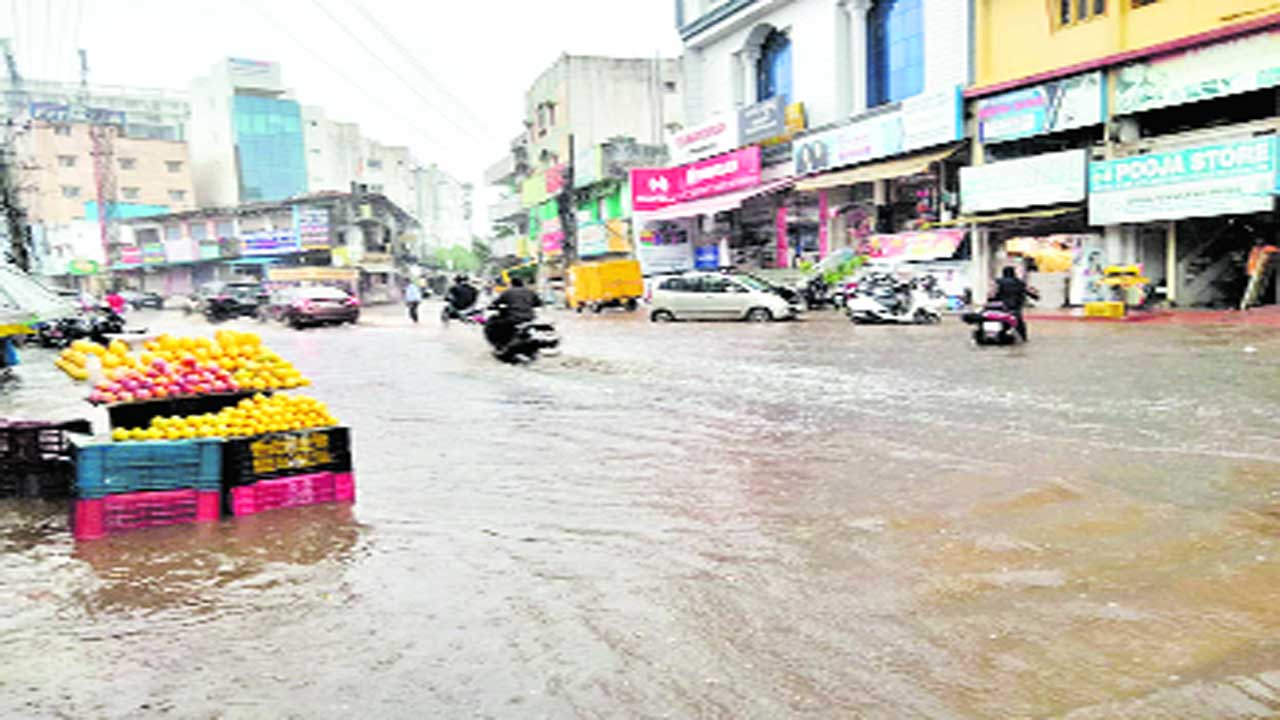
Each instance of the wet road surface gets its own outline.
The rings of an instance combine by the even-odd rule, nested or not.
[[[296,332],[264,326],[266,341],[314,379],[313,392],[354,428],[359,505],[282,511],[207,528],[170,528],[73,547],[62,506],[0,501],[0,717],[958,718],[1267,717],[1280,710],[1280,334],[1252,328],[1038,324],[1024,349],[974,349],[959,324],[920,328],[856,328],[831,316],[780,325],[649,324],[638,316],[555,316],[568,343],[563,354],[526,368],[493,363],[474,327],[408,326],[398,315],[381,314],[359,327]],[[66,381],[30,352],[21,384],[0,395],[0,416],[79,416],[85,412]],[[164,313],[147,321],[181,328],[179,316]]]

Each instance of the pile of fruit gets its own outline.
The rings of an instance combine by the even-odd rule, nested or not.
[[[88,341],[77,341],[60,355],[54,364],[75,380],[86,381],[90,376],[90,360],[96,359],[103,377],[90,396],[90,402],[109,404],[246,391],[265,391],[305,387],[311,383],[291,364],[264,346],[256,334],[222,330],[213,337],[177,338],[165,335],[144,343],[143,352],[133,354],[125,343],[116,340],[106,347]]]
[[[245,438],[266,434],[337,426],[338,422],[329,412],[324,403],[309,397],[280,395],[268,396],[258,394],[220,412],[186,417],[156,417],[148,428],[130,429],[116,429],[111,436],[116,442],[174,440],[202,438]]]

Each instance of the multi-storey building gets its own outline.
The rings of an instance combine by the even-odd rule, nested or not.
[[[191,86],[192,117],[191,128],[192,162],[199,206],[233,206],[242,202],[277,201],[308,192],[308,171],[301,106],[284,84],[279,63],[230,58],[217,64],[208,76],[195,80]]]
[[[1017,246],[1058,244],[1073,252],[1076,262],[1068,288],[1072,302],[1109,299],[1110,290],[1097,283],[1103,266],[1137,264],[1167,299],[1182,305],[1237,305],[1243,296],[1251,248],[1276,240],[1277,132],[1280,128],[1280,11],[1268,0],[1105,0],[1036,2],[976,0],[975,85],[967,91],[974,130],[974,166],[962,178],[962,201],[967,215],[976,215],[975,254],[983,278]],[[1277,298],[1274,279],[1263,297]]]

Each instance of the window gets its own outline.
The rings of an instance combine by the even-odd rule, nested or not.
[[[1158,0],[1131,0],[1131,7],[1136,8],[1142,7],[1153,4]]]
[[[168,172],[173,173],[177,173],[182,171],[183,166],[183,162],[179,161],[166,161],[165,165]]]
[[[868,15],[868,106],[873,107],[909,98],[922,92],[924,87],[924,29],[922,0],[880,0]]]
[[[703,293],[714,293],[719,294],[731,292],[730,282],[728,278],[711,276],[701,278],[699,291]]]
[[[380,194],[383,192],[384,186],[380,184],[372,184],[368,187],[371,193]]]
[[[663,84],[664,91],[669,94],[675,93],[678,91],[678,87],[677,82],[673,81],[665,81]]]
[[[787,35],[774,29],[767,37],[761,48],[760,58],[757,63],[757,102],[762,102],[781,95],[788,104],[791,93],[792,73],[791,42]]]
[[[120,169],[125,170],[131,170],[136,169],[137,162],[135,158],[125,157],[121,157],[119,160]]]
[[[1068,26],[1104,15],[1106,11],[1106,0],[1058,0],[1057,22],[1060,27]],[[1132,0],[1135,7],[1154,1],[1152,0]]]
[[[58,163],[60,167],[67,168],[74,168],[77,163],[77,158],[73,155],[58,155]]]
[[[170,201],[177,202],[185,201],[187,192],[184,190],[168,190],[168,196]]]
[[[123,187],[121,190],[123,198],[126,200],[139,200],[141,193],[139,187]]]
[[[233,221],[219,221],[215,223],[215,232],[218,238],[231,238],[235,236],[235,227]]]
[[[71,127],[67,125],[55,125],[54,130],[55,134],[59,136],[71,136]]]
[[[683,278],[673,278],[663,281],[660,287],[663,291],[682,292],[690,291],[689,285]]]
[[[374,159],[372,158],[367,161],[367,165],[368,169],[373,170],[378,170],[382,169],[383,165],[382,161],[379,159]]]
[[[182,239],[182,229],[181,225],[175,224],[164,226],[164,236],[167,241],[176,241]]]
[[[75,199],[81,197],[81,188],[77,186],[62,186],[61,191],[64,198],[71,199]]]
[[[191,239],[198,242],[209,239],[208,225],[205,221],[193,222],[188,225],[188,233]]]

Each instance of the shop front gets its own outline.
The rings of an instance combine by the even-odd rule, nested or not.
[[[1089,220],[1092,225],[1107,226],[1107,234],[1125,253],[1120,262],[1139,262],[1149,276],[1163,277],[1170,301],[1186,306],[1237,307],[1249,283],[1248,260],[1254,248],[1276,243],[1278,229],[1275,217],[1277,193],[1280,189],[1280,140],[1273,136],[1235,136],[1212,143],[1179,148],[1167,137],[1153,152],[1089,164]],[[1265,303],[1277,302],[1278,291],[1272,278],[1260,294]]]
[[[964,162],[962,100],[959,87],[917,96],[851,120],[839,126],[801,136],[793,142],[793,158],[797,175],[805,176],[794,185],[799,198],[792,203],[808,219],[798,241],[814,247],[819,258],[836,249],[864,253],[872,238],[893,244],[892,236],[901,235],[904,245],[916,243],[921,232],[954,216],[954,199],[958,183],[958,166]],[[964,243],[955,252],[964,252]]]
[[[701,268],[724,268],[732,266],[759,266],[776,252],[777,224],[786,220],[777,195],[792,185],[789,164],[763,169],[760,146],[752,146],[687,165],[658,169],[634,169],[630,175],[637,255],[647,275]]]
[[[974,289],[986,288],[1003,266],[1015,266],[1041,294],[1040,306],[1054,308],[1107,299],[1100,283],[1106,263],[1101,235],[1090,231],[1085,210],[1088,151],[1082,149],[1048,153],[960,169],[960,205],[962,215],[954,224],[972,228]]]

